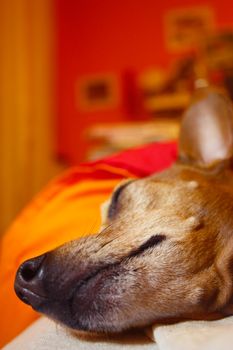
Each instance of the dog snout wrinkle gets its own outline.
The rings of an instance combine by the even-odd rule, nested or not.
[[[120,265],[126,261],[127,259],[135,257],[141,254],[147,250],[154,247],[159,244],[166,239],[166,236],[162,234],[158,234],[152,236],[145,242],[137,248],[132,251],[127,255],[124,257],[119,261],[113,263],[107,264],[102,264],[90,273],[87,276],[77,283],[69,299],[70,312],[72,315],[72,307],[73,299],[78,290],[82,288],[82,286],[86,284],[87,285],[89,281],[96,277],[98,274],[103,273]]]

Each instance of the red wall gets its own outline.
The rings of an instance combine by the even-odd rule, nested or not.
[[[59,70],[58,85],[58,153],[73,163],[80,161],[83,157],[87,147],[86,141],[82,138],[82,131],[89,125],[95,122],[114,121],[124,119],[122,108],[92,113],[80,113],[75,106],[75,99],[74,88],[77,78],[86,74],[108,72],[120,75],[124,70],[130,69],[139,72],[147,68],[159,66],[167,67],[174,57],[166,51],[163,26],[163,18],[167,10],[174,8],[203,5],[208,5],[213,7],[216,17],[217,27],[225,27],[233,25],[233,14],[229,0],[216,0],[208,1],[192,0],[188,1],[180,0],[164,0],[160,1],[152,0],[57,0],[57,18],[58,30],[57,34],[58,42],[58,66]]]

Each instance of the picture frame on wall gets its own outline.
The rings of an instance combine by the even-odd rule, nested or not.
[[[84,76],[78,79],[75,92],[76,102],[77,109],[83,112],[89,112],[99,110],[111,109],[116,107],[119,102],[119,83],[117,77],[113,74],[98,74],[94,75],[90,75]]]
[[[166,13],[164,20],[165,28],[165,38],[167,49],[172,52],[177,52],[189,50],[195,48],[206,37],[213,32],[215,26],[214,13],[213,8],[209,6],[201,6],[199,7],[193,7],[178,9],[173,9]]]

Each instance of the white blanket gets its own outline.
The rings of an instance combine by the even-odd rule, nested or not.
[[[80,333],[76,335],[66,330],[62,327],[43,317],[37,321],[5,347],[4,350],[121,350],[129,350],[133,349],[138,350],[158,350],[158,346],[141,332],[130,333],[120,336],[109,337],[93,336]]]
[[[156,326],[152,327],[151,335],[158,345],[160,350],[228,350],[233,349],[233,316],[221,320],[213,321],[189,321],[167,326]]]
[[[152,342],[146,335],[140,332],[133,332],[122,335],[107,337],[86,335],[81,333],[73,334],[66,330],[62,327],[47,319],[42,317],[5,347],[2,350],[98,350],[115,350],[122,349],[129,350],[133,349],[154,350],[228,350],[233,349],[233,317],[229,317],[222,320],[214,321],[192,321],[179,323],[174,325],[164,326],[154,326],[150,331],[150,336],[157,342]]]

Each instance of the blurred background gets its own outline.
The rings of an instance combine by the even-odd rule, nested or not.
[[[207,82],[225,91],[233,98],[233,14],[228,0],[164,0],[160,2],[151,0],[0,0],[0,206],[0,235],[28,201],[53,177],[64,169],[84,161],[94,160],[121,150],[156,141],[177,139],[180,117],[188,104],[195,86],[205,86]]]

